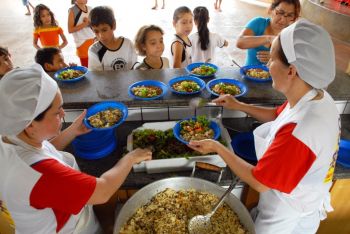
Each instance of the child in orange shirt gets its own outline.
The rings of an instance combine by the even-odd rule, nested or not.
[[[88,51],[89,47],[93,44],[95,36],[92,30],[89,26],[89,22],[88,17],[90,12],[92,8],[86,5],[88,0],[72,0],[72,4],[75,4],[69,9],[68,20],[68,32],[73,35],[77,50],[76,51],[77,55],[80,59],[81,65],[87,67],[88,67]]]
[[[42,47],[57,47],[60,49],[64,48],[68,43],[66,38],[61,27],[59,27],[52,11],[46,6],[42,4],[40,4],[35,7],[34,12],[34,18],[33,16],[35,30],[34,31],[33,46],[37,49],[39,49],[38,40],[39,38]],[[59,44],[59,36],[63,40],[62,44]]]

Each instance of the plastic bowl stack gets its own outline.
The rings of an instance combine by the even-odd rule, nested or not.
[[[128,109],[124,104],[117,102],[108,101],[99,103],[92,106],[87,110],[86,118],[84,120],[84,124],[89,128],[93,130],[86,134],[80,136],[75,139],[72,143],[73,149],[76,155],[82,158],[87,159],[97,159],[102,158],[109,155],[116,149],[117,145],[117,140],[115,132],[115,128],[124,122],[127,117],[128,113]],[[122,113],[122,117],[118,122],[111,126],[106,128],[95,128],[89,124],[88,118],[93,115],[101,111],[105,110],[110,108],[119,109]]]

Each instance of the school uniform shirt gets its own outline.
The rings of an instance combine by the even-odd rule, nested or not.
[[[89,66],[89,70],[94,71],[100,71],[123,70],[131,70],[134,66],[137,61],[137,57],[136,52],[132,43],[128,38],[121,37],[122,41],[120,47],[114,50],[109,49],[99,41],[94,43],[89,49],[88,54],[89,61],[88,62]]]
[[[144,58],[142,63],[140,63],[136,64],[135,66],[135,70],[143,70],[158,69],[169,68],[169,60],[165,57],[161,57],[161,67],[159,68],[155,68],[149,65],[145,60]]]
[[[192,63],[191,55],[191,51],[192,45],[190,41],[190,44],[187,44],[182,38],[175,34],[173,39],[172,40],[170,48],[171,55],[170,60],[171,65],[173,68],[174,60],[174,54],[172,50],[172,45],[175,43],[181,43],[183,46],[183,48],[181,60],[181,68],[185,68],[188,65]]]
[[[209,43],[207,49],[208,50],[202,50],[200,45],[199,36],[198,32],[193,34],[189,37],[192,45],[191,55],[193,63],[198,62],[204,62],[208,61],[209,58],[211,62],[212,61],[215,61],[215,51],[216,47],[223,48],[225,43],[225,39],[219,35],[218,34],[209,32]]]
[[[77,31],[72,33],[76,47],[80,47],[86,40],[95,38],[95,35],[92,30],[89,26],[87,26]],[[74,26],[79,25],[82,23],[83,23],[84,18],[88,18],[90,12],[92,8],[90,6],[86,6],[86,11],[84,11],[81,9],[75,4],[74,6],[70,8],[70,11],[73,11],[74,19]]]
[[[33,35],[35,39],[39,39],[42,46],[43,47],[58,47],[59,45],[59,40],[60,34],[64,33],[63,32],[62,28],[58,26],[51,26],[53,27],[43,28],[41,27],[35,28]]]
[[[324,96],[319,100],[311,100],[318,94],[314,89],[308,92],[292,109],[287,102],[277,109],[277,118],[273,121],[263,124],[254,130],[255,147],[258,163],[252,172],[254,177],[261,183],[271,189],[260,194],[255,225],[257,233],[315,233],[321,220],[326,217],[326,212],[332,211],[329,190],[331,186],[339,146],[340,130],[340,118],[333,100],[327,92],[323,90]]]
[[[38,234],[55,233],[96,233],[99,226],[90,206],[85,206],[95,189],[96,183],[96,178],[73,169],[76,165],[74,157],[58,152],[53,145],[44,140],[41,150],[27,144],[16,137],[9,137],[10,141],[15,145],[6,143],[0,140],[0,151],[5,151],[0,156],[0,196],[1,202],[8,210],[8,214],[14,222],[16,233],[34,233]]]

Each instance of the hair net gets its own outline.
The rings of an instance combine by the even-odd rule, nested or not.
[[[289,63],[295,66],[300,78],[315,88],[319,89],[327,87],[334,79],[336,70],[334,49],[332,41],[327,31],[321,27],[310,22],[304,19],[300,19],[283,30],[280,35],[282,49]]]
[[[57,83],[49,76],[47,75],[39,64],[35,64],[26,68],[18,68],[11,71],[4,76],[0,82],[0,105],[1,109],[0,116],[0,135],[17,135],[27,127],[37,116],[48,108],[53,101],[58,89]]]

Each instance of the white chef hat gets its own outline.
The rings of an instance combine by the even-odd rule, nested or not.
[[[35,64],[25,68],[17,68],[7,73],[0,82],[0,106],[1,110],[0,115],[0,135],[17,135],[27,127],[36,117],[50,106],[58,90],[58,85],[51,77],[47,75],[39,64]]]
[[[327,31],[321,27],[310,22],[304,19],[300,19],[283,30],[280,34],[281,45],[284,53],[289,63],[295,66],[300,78],[313,87],[319,89],[327,87],[334,79],[336,70],[334,49],[332,41]]]

